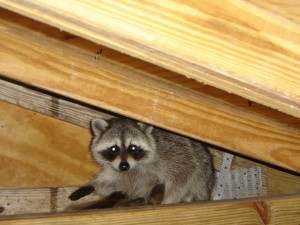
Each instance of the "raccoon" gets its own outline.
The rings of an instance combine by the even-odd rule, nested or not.
[[[112,193],[117,192],[125,193],[128,199],[145,199],[147,202],[151,197],[151,191],[158,185],[163,185],[164,195],[159,203],[167,204],[200,200],[209,200],[214,183],[214,171],[211,155],[203,143],[139,122],[130,119],[118,118],[114,118],[108,121],[96,118],[92,120],[91,127],[93,134],[93,138],[91,144],[91,150],[94,160],[102,166],[102,171],[85,187],[70,196],[71,201],[77,199],[94,191],[100,195],[104,196],[108,196]]]

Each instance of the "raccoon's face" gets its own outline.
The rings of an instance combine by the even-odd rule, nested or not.
[[[92,143],[92,152],[96,161],[104,166],[111,165],[116,171],[125,171],[130,170],[138,165],[144,165],[150,162],[154,156],[156,147],[153,139],[151,135],[152,127],[144,124],[135,122],[127,119],[113,119],[109,121],[106,121],[102,119],[94,119],[91,124],[94,136]]]

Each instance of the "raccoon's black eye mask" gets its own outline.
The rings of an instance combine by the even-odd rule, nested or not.
[[[127,149],[128,154],[132,156],[135,160],[139,160],[146,156],[146,151],[145,151],[139,146],[134,145],[130,145]]]
[[[110,147],[107,149],[99,153],[104,157],[104,158],[110,161],[112,161],[120,154],[120,150],[118,146],[114,145],[115,146]]]
[[[139,160],[146,156],[147,152],[143,150],[140,146],[133,145],[131,144],[127,149],[127,153],[133,158],[138,161]],[[101,156],[111,162],[115,160],[115,159],[120,153],[120,149],[117,145],[113,145],[115,146],[112,146],[103,151],[100,152]]]

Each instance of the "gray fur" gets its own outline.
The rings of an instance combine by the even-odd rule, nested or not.
[[[106,196],[115,191],[121,191],[127,194],[129,199],[142,198],[148,199],[148,198],[153,187],[158,184],[163,184],[165,187],[165,193],[162,204],[166,204],[184,202],[189,202],[197,200],[209,200],[214,183],[214,172],[211,155],[202,143],[142,123],[127,119],[112,119],[108,122],[101,119],[94,119],[92,122],[92,128],[94,136],[92,141],[91,148],[94,159],[104,168],[90,184],[94,186],[98,194]],[[139,146],[146,152],[145,156],[140,159],[136,160],[128,154],[126,150],[129,144]],[[120,149],[120,156],[110,162],[100,154],[109,148],[116,144]],[[126,160],[130,166],[129,170],[125,171],[121,171],[118,167],[120,162]]]

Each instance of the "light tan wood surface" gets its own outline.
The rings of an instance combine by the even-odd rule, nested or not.
[[[25,1],[7,0],[0,0],[1,5],[6,8],[54,26],[93,41],[129,54],[197,80],[268,106],[300,118],[300,81],[299,77],[300,65],[300,25],[285,18],[289,13],[280,13],[285,10],[276,10],[266,7],[267,3],[254,4],[249,1],[235,0],[183,1],[86,1],[70,0],[66,1],[46,0],[42,1],[30,0]],[[273,5],[277,8],[290,6],[283,0]],[[300,9],[300,5],[293,5],[294,10]]]
[[[282,113],[278,111],[241,97],[213,87],[208,85],[203,84],[174,72],[165,69],[119,52],[73,35],[55,28],[28,18],[3,9],[0,9],[1,18],[12,23],[28,29],[30,33],[38,33],[49,38],[57,40],[64,43],[65,45],[72,46],[76,52],[79,47],[79,52],[83,52],[92,58],[96,58],[96,52],[102,51],[100,56],[99,54],[97,60],[107,60],[122,66],[136,70],[145,72],[149,75],[168,82],[169,86],[179,86],[189,91],[203,94],[220,100],[229,103],[231,107],[237,107],[247,111],[273,119],[281,123],[298,128],[300,129],[300,118],[296,118],[290,115]],[[0,89],[3,100],[9,94],[12,102],[18,95],[24,95],[22,92],[16,93],[17,92],[16,88],[10,88],[8,82],[2,81],[3,85],[3,91]],[[19,101],[24,103],[24,99],[15,99],[15,104]],[[34,92],[31,97],[38,96],[37,92]],[[29,102],[27,99],[26,103],[28,106]],[[30,89],[28,85],[26,89]],[[25,96],[23,98],[29,98]],[[42,95],[40,98],[43,99]]]
[[[46,186],[73,185],[86,183],[91,180],[99,168],[92,159],[88,149],[91,135],[88,129],[83,128],[64,122],[0,101],[0,187],[23,187]]]
[[[280,195],[296,193],[300,193],[300,175],[298,174],[292,174],[281,171],[273,168],[267,167],[265,173],[267,177],[268,195],[272,196],[273,195]]]
[[[299,210],[300,208],[300,198],[298,194],[293,196],[289,196],[273,198],[261,198],[249,200],[221,201],[220,202],[187,204],[180,204],[175,206],[143,207],[132,209],[98,210],[86,212],[67,214],[44,214],[40,216],[30,216],[0,217],[0,224],[10,225],[11,224],[17,225],[32,224],[32,225],[41,224],[45,225],[50,224],[78,224],[82,225],[87,224],[172,224],[247,224],[251,225],[258,224],[278,224],[295,225],[299,224],[300,218]]]
[[[233,105],[181,87],[174,86],[167,82],[135,69],[105,59],[97,60],[83,49],[65,44],[42,33],[36,32],[7,20],[3,18],[0,22],[2,29],[0,36],[1,40],[0,47],[0,73],[11,78],[76,99],[109,110],[199,139],[216,145],[296,171],[300,171],[299,155],[300,135],[299,129],[294,129],[283,124],[238,108]]]
[[[273,16],[280,16],[286,19],[293,21],[299,24],[300,22],[299,7],[299,1],[297,0],[287,0],[289,1],[281,0],[247,0],[250,2],[259,7],[269,11],[270,13],[274,13],[275,15]]]

